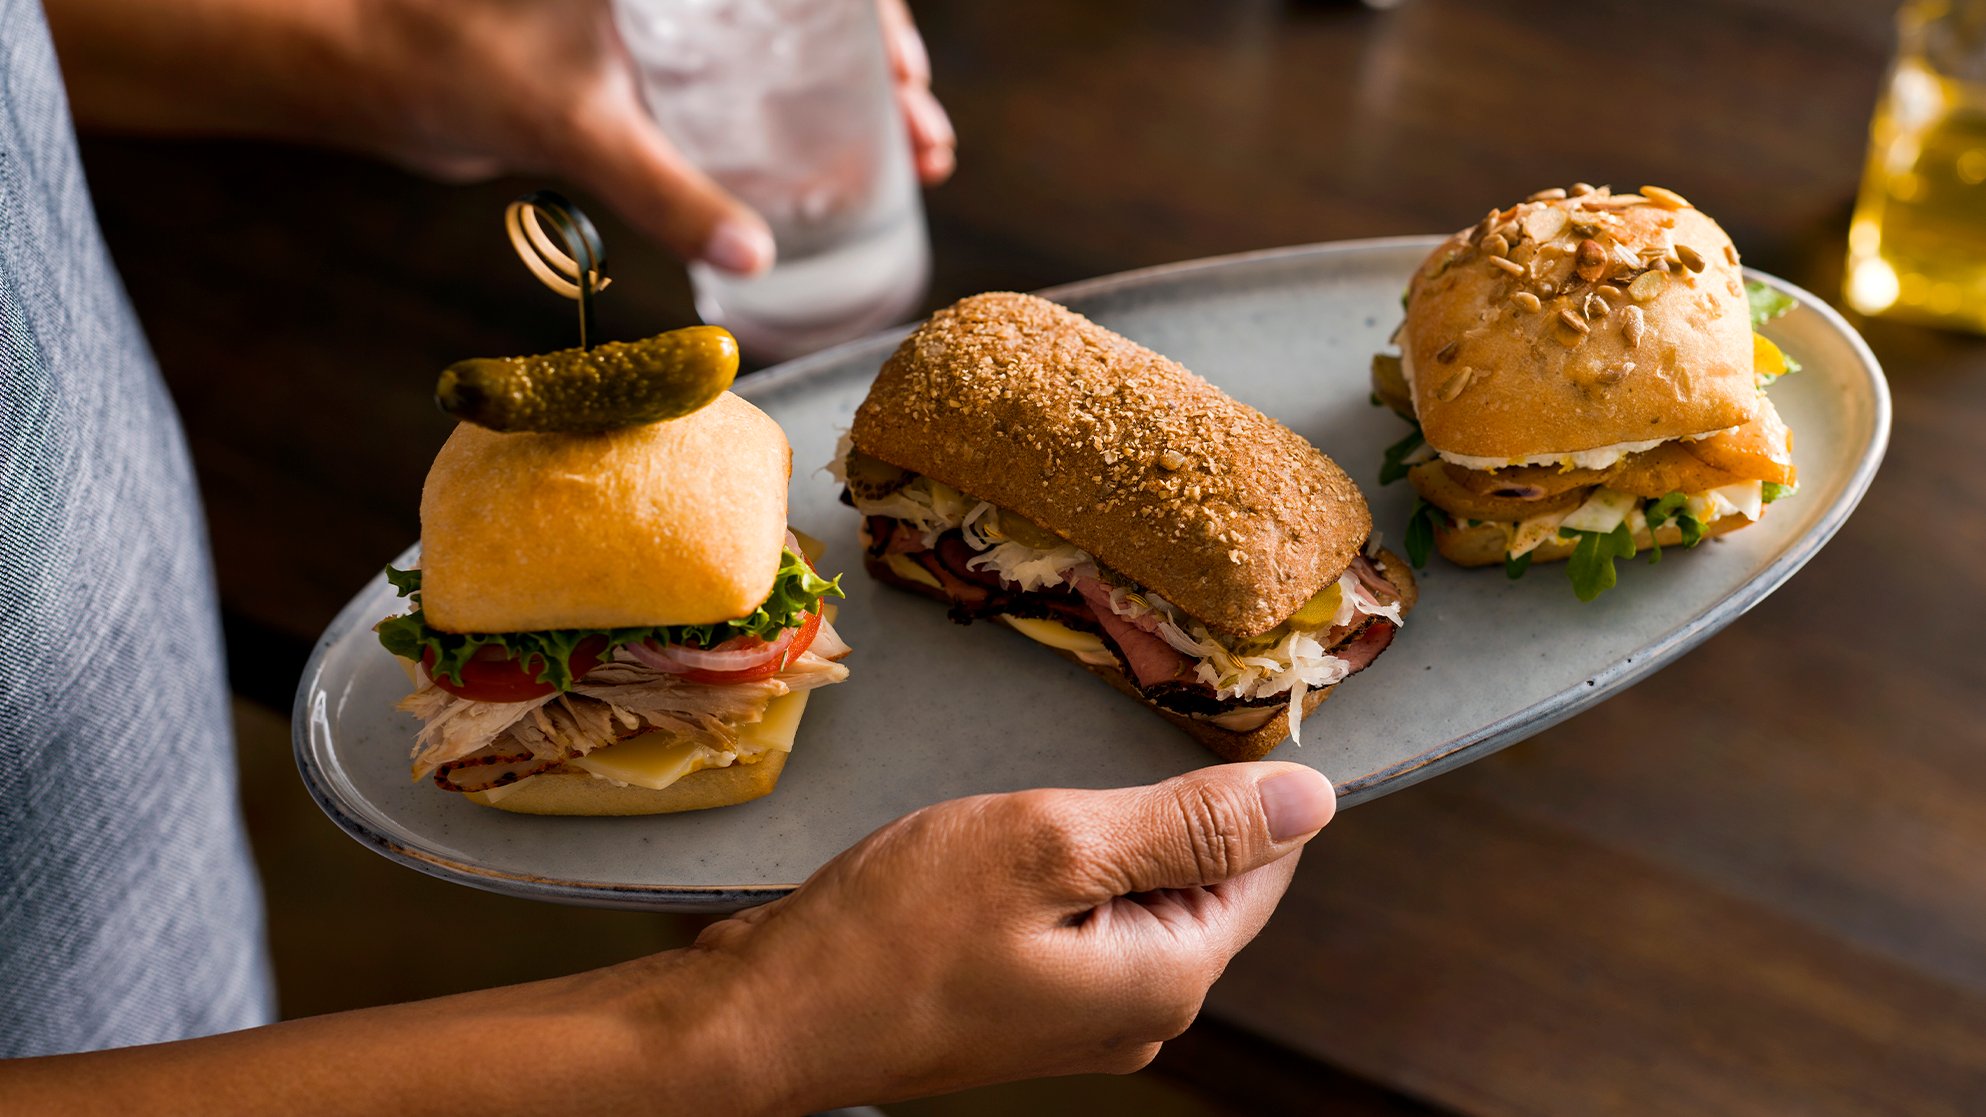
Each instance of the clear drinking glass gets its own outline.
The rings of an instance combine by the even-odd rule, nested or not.
[[[1845,295],[1858,311],[1986,332],[1986,0],[1909,0],[1898,13],[1899,49],[1887,89],[1875,112],[1865,175],[1850,230]]]
[[[748,357],[770,361],[795,356],[907,318],[922,299],[929,277],[929,242],[905,129],[897,107],[874,0],[615,0],[617,25],[638,67],[649,110],[688,158],[765,218],[774,236],[778,259],[767,274],[744,280],[696,263],[689,267],[699,315],[734,332]]]

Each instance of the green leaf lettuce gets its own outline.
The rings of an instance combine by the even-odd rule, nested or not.
[[[459,684],[463,668],[482,646],[502,646],[510,657],[524,664],[536,680],[567,691],[574,683],[570,660],[580,644],[598,638],[601,642],[600,657],[621,646],[646,641],[711,648],[740,636],[754,636],[770,641],[783,631],[801,624],[806,613],[817,612],[824,597],[844,597],[838,579],[822,579],[795,550],[784,549],[771,593],[753,613],[730,621],[696,625],[671,625],[601,629],[562,629],[488,634],[443,632],[427,624],[419,604],[422,571],[387,568],[387,577],[402,597],[411,598],[415,607],[411,612],[384,620],[374,628],[383,646],[393,654],[416,661],[432,655],[431,675]]]

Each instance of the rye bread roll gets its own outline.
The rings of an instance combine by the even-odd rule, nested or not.
[[[920,473],[1031,520],[1171,601],[1221,634],[1250,637],[1274,627],[1347,568],[1371,533],[1371,516],[1357,486],[1326,456],[1285,426],[1238,402],[1177,363],[1046,300],[1019,293],[991,293],[968,298],[932,316],[888,359],[853,423],[854,448],[904,470]]]
[[[1429,445],[1451,460],[1481,470],[1616,446],[1703,435],[1747,423],[1757,406],[1751,326],[1738,253],[1718,224],[1668,192],[1649,188],[1654,197],[1592,193],[1570,198],[1541,198],[1491,213],[1481,224],[1453,235],[1428,257],[1411,281],[1400,345],[1417,416]]]

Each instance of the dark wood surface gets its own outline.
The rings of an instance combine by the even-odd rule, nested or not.
[[[1288,1060],[1342,1068],[1398,1094],[1467,1114],[1962,1113],[1986,1111],[1986,684],[1978,633],[1986,616],[1985,341],[1877,322],[1864,324],[1897,397],[1893,448],[1866,502],[1842,534],[1782,591],[1680,664],[1592,712],[1498,756],[1348,813],[1314,846],[1282,912],[1215,991],[1212,1026],[1169,1072],[1218,1093],[1222,1051],[1284,1052],[1231,1095],[1255,1112],[1329,1112],[1329,1094],[1306,1095]],[[1540,186],[1584,181],[1673,186],[1722,220],[1752,263],[1832,297],[1894,5],[1882,0],[1674,0],[1661,4],[1414,0],[1387,14],[1344,3],[1011,0],[919,5],[939,81],[962,136],[958,178],[928,197],[938,261],[932,304],[987,288],[1030,288],[1146,264],[1279,244],[1452,229]],[[184,414],[206,491],[239,692],[281,710],[309,641],[359,583],[415,535],[418,485],[447,425],[426,403],[435,370],[454,357],[568,345],[572,314],[514,264],[496,223],[519,181],[446,188],[343,156],[265,146],[90,140],[85,150],[102,220]],[[603,330],[623,336],[690,319],[678,268],[599,212],[620,281],[602,304]]]

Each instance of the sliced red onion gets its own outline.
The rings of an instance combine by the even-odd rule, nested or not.
[[[791,645],[800,629],[796,627],[785,629],[777,641],[741,647],[755,638],[739,637],[713,649],[701,649],[680,645],[669,645],[658,648],[646,642],[626,645],[628,652],[641,663],[663,673],[678,674],[693,670],[732,672],[748,670],[779,659]]]
[[[645,666],[656,671],[668,674],[684,674],[691,668],[678,662],[646,642],[642,641],[622,646],[620,650],[626,653],[628,657]]]

